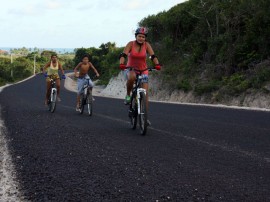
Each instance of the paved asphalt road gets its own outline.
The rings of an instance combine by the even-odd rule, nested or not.
[[[43,105],[44,99],[45,82],[43,76],[39,75],[23,83],[6,88],[0,95],[0,101],[2,108],[2,116],[8,131],[9,146],[14,162],[20,185],[26,199],[32,201],[261,201],[270,201],[270,112],[263,112],[192,106],[151,103],[150,118],[152,125],[145,137],[130,129],[128,124],[127,109],[122,100],[96,97],[93,117],[83,116],[75,112],[75,94],[67,91],[63,87],[61,94],[62,102],[58,103],[55,114],[49,113]]]

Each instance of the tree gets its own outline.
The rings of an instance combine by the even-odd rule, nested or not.
[[[106,55],[110,52],[111,52],[116,49],[116,44],[114,43],[109,42],[105,44],[103,43],[101,44],[99,48],[101,49],[101,55]]]
[[[41,57],[45,58],[49,60],[51,57],[51,55],[55,54],[56,56],[57,54],[57,53],[53,51],[48,50],[44,50],[43,52],[42,50]]]
[[[260,1],[250,0],[223,0],[219,1],[211,0],[189,0],[170,9],[170,10],[146,17],[139,24],[142,26],[148,27],[150,31],[148,39],[152,42],[153,47],[161,62],[165,64],[163,74],[164,81],[172,88],[176,88],[183,86],[192,86],[187,89],[199,89],[200,93],[215,91],[224,85],[231,89],[233,85],[226,84],[238,79],[235,84],[240,86],[239,89],[246,90],[254,80],[252,80],[251,72],[254,73],[254,69],[257,64],[270,57],[270,16],[269,11],[270,5],[270,1],[264,0]],[[269,75],[267,71],[260,70],[262,75]],[[267,79],[261,79],[260,86]],[[259,78],[269,78],[266,76],[262,76]],[[188,85],[187,81],[193,84]]]
[[[82,61],[83,56],[87,54],[90,55],[91,58],[92,50],[91,48],[78,48],[80,49],[75,49],[76,52],[75,53],[74,61],[75,65],[76,65]]]

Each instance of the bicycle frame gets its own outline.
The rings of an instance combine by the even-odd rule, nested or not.
[[[141,135],[145,135],[147,131],[148,123],[147,101],[147,93],[146,89],[142,88],[143,81],[144,77],[143,73],[147,70],[152,71],[150,70],[154,70],[152,68],[148,68],[144,70],[135,70],[137,69],[131,67],[130,70],[131,70],[135,71],[136,75],[136,79],[133,86],[132,91],[132,95],[130,104],[129,109],[129,113],[128,115],[130,119],[131,123],[131,127],[133,130],[136,129],[137,125],[137,121],[139,121],[139,123],[140,131]]]
[[[85,79],[87,80],[87,84],[84,84],[83,91],[83,93],[86,97],[89,92],[90,88],[90,87],[89,83],[90,79]]]
[[[92,94],[90,88],[91,90],[91,87],[89,83],[90,79],[86,79],[87,83],[84,83],[83,87],[83,91],[80,95],[80,114],[83,114],[85,104],[88,108],[88,112],[89,116],[92,116]]]
[[[50,79],[51,83],[51,92],[50,101],[53,102],[52,98],[53,100],[53,96],[52,95],[57,93],[56,83],[54,79]]]
[[[135,86],[136,94],[136,100],[138,105],[136,106],[138,106],[137,111],[138,109],[138,114],[142,114],[141,111],[140,107],[141,107],[140,105],[141,93],[144,93],[146,96],[146,91],[145,89],[141,87],[141,81],[143,77],[141,75],[137,75],[136,82],[136,88]]]

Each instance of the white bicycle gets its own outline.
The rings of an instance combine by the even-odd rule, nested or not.
[[[137,72],[135,84],[132,90],[132,94],[131,99],[129,110],[129,116],[131,123],[131,128],[135,130],[137,126],[137,121],[139,117],[139,121],[140,133],[142,135],[146,135],[148,124],[148,114],[146,106],[146,91],[142,86],[142,80],[143,78],[142,73],[146,71],[147,70],[151,71],[154,69],[152,68],[148,68],[144,70],[136,70],[133,68],[129,68]]]
[[[83,92],[80,96],[80,111],[79,109],[80,114],[83,114],[84,110],[84,107],[87,106],[87,111],[89,116],[92,116],[93,112],[93,100],[92,91],[91,87],[92,88],[89,84],[89,80],[91,79],[87,79],[87,81],[84,85],[83,90]]]
[[[51,87],[51,91],[48,101],[48,109],[52,114],[55,111],[56,107],[57,95],[57,91],[55,79],[51,78],[50,77]]]

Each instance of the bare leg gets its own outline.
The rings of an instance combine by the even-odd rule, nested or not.
[[[128,79],[126,84],[127,90],[127,94],[129,97],[132,90],[133,86],[133,85],[136,79],[136,73],[134,71],[130,71],[128,74]]]
[[[79,108],[80,102],[80,95],[77,95],[77,102],[76,107]]]

